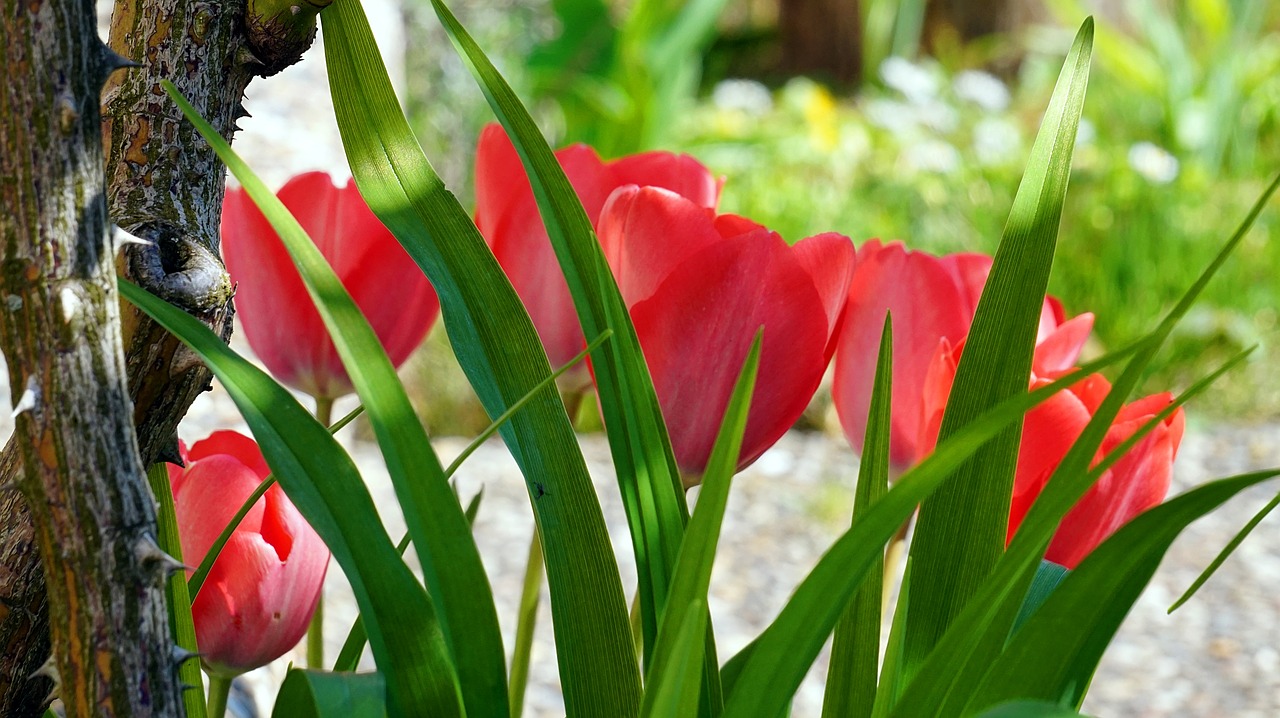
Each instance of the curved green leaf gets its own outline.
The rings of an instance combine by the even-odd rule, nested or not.
[[[472,221],[426,161],[396,101],[366,19],[357,0],[337,0],[322,14],[326,59],[340,132],[357,184],[372,209],[393,232],[430,279],[440,299],[444,323],[461,365],[490,416],[495,417],[549,376],[550,368],[530,319]],[[568,417],[554,389],[547,388],[500,430],[524,476],[544,545],[554,627],[567,710],[571,716],[629,716],[639,710],[640,682],[619,574],[598,501]],[[617,333],[603,348],[616,342]]]
[[[650,656],[688,513],[681,482],[655,392],[630,318],[587,216],[552,151],[513,91],[441,1],[432,0],[433,6],[521,157],[546,228],[572,295],[585,336],[594,336],[608,328],[614,330],[614,340],[594,354],[593,362],[597,391],[631,534],[638,568],[644,656]]]
[[[385,681],[380,673],[335,673],[296,669],[289,671],[276,697],[272,718],[383,718],[387,715],[385,698],[386,692]]]
[[[430,599],[391,544],[370,495],[349,455],[290,393],[255,366],[232,351],[212,331],[191,316],[138,287],[121,280],[120,293],[193,349],[216,375],[241,412],[283,490],[324,541],[350,581],[355,599],[369,630],[371,648],[387,682],[389,710],[396,716],[463,716],[455,675]]]
[[[472,716],[508,716],[503,645],[491,591],[474,538],[447,481],[441,465],[380,340],[317,247],[279,199],[256,176],[223,139],[170,84],[166,90],[236,178],[282,240],[316,306],[370,420],[437,611],[438,621],[452,656],[465,706]]]
[[[1070,170],[1071,157],[1087,85],[1093,33],[1092,18],[1082,25],[1067,57],[1032,150],[968,336],[939,432],[939,442],[951,436],[980,413],[1027,388],[1037,329],[1049,277]],[[903,640],[905,674],[909,680],[995,565],[1005,548],[1012,488],[1021,437],[1021,424],[1010,424],[997,438],[976,452],[958,471],[955,480],[922,504],[910,552],[915,572],[909,620]]]
[[[1011,699],[1040,699],[1078,707],[1105,648],[1156,569],[1170,545],[1186,526],[1250,486],[1280,474],[1280,468],[1212,482],[1139,515],[1087,556],[1014,636],[971,699],[968,710],[981,709]]]

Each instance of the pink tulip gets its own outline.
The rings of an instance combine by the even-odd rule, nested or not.
[[[512,144],[500,126],[488,125],[480,135],[476,163],[476,223],[529,312],[553,367],[564,365],[584,348],[585,342],[567,286],[537,208],[529,181]],[[609,195],[618,187],[631,184],[663,187],[680,194],[701,207],[715,208],[721,185],[705,167],[691,157],[664,152],[647,152],[604,163],[590,147],[578,144],[560,150],[555,153],[594,227]],[[585,370],[576,372],[576,381],[581,385],[589,382]]]
[[[235,305],[252,349],[278,380],[318,398],[332,399],[352,392],[352,385],[318,313],[281,240],[243,190],[228,189],[222,221],[222,251],[230,275],[237,284]],[[394,364],[398,367],[422,341],[439,313],[438,299],[422,272],[365,203],[353,182],[337,188],[327,174],[315,172],[293,177],[277,194],[317,245],[372,326]]]
[[[835,361],[833,398],[842,427],[855,450],[862,451],[879,343],[886,311],[893,317],[893,371],[890,463],[896,474],[919,462],[927,452],[921,444],[921,392],[931,360],[941,340],[956,345],[966,337],[993,260],[980,254],[955,254],[939,257],[905,248],[901,242],[882,243],[872,239],[860,247]],[[1047,297],[1042,314],[1040,334],[1044,338],[1064,321],[1061,304]],[[1072,353],[1066,367],[1075,361]]]
[[[272,486],[254,505],[220,552],[192,606],[199,650],[208,668],[221,675],[235,675],[266,664],[295,646],[306,631],[320,596],[330,554],[322,541],[276,484]],[[254,441],[233,431],[218,431],[184,451],[185,469],[169,466],[184,561],[197,566],[247,498],[270,471]]]
[[[719,214],[674,192],[659,188],[630,186],[614,191],[601,213],[598,236],[631,314],[652,377],[678,462],[689,483],[696,483],[706,464],[734,384],[758,328],[764,328],[760,367],[739,460],[739,468],[755,460],[798,419],[816,390],[829,361],[853,270],[854,253],[849,238],[833,233],[815,236],[790,247],[775,233],[741,217]]]
[[[1172,466],[1184,428],[1184,414],[1180,408],[1164,420],[1111,467],[1063,519],[1045,556],[1048,560],[1072,568],[1128,520],[1163,501],[1170,485]],[[1026,413],[1014,482],[1008,537],[1012,537],[1030,507],[1111,388],[1109,382],[1099,375],[1089,375]],[[927,420],[921,442],[932,450],[963,345],[955,347],[941,346],[930,368],[924,399]],[[1071,371],[1064,357],[1075,352],[1063,351],[1088,333],[1084,314],[1063,325],[1055,335],[1038,345],[1030,388],[1043,386]],[[1172,395],[1164,393],[1140,399],[1122,408],[1094,458],[1094,465],[1172,401]]]

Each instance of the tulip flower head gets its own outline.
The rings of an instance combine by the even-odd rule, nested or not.
[[[232,676],[267,664],[293,647],[304,636],[320,596],[330,554],[325,545],[277,485],[273,485],[253,506],[220,552],[192,605],[198,647],[207,668],[217,675]],[[230,520],[270,471],[254,441],[233,431],[218,431],[184,451],[185,468],[168,466],[184,560],[191,565],[198,565]]]
[[[500,126],[492,123],[480,134],[476,163],[476,223],[530,314],[553,368],[565,364],[586,346],[569,291],[535,203],[532,189],[514,146]],[[608,198],[616,188],[627,185],[663,187],[677,193],[702,208],[715,208],[721,185],[708,169],[691,157],[664,152],[647,152],[604,163],[592,148],[580,144],[561,149],[555,153],[594,227]],[[570,371],[570,375],[582,387],[590,384],[585,370]]]
[[[754,461],[798,419],[815,392],[830,359],[853,271],[854,253],[849,238],[833,233],[814,236],[789,247],[777,233],[735,215],[720,215],[672,191],[654,187],[627,186],[614,191],[601,213],[598,235],[634,324],[668,429],[678,464],[690,484],[697,482],[706,465],[734,385],[757,330],[764,327],[760,364],[739,460],[739,469]]]
[[[844,433],[856,451],[862,452],[880,338],[886,312],[893,316],[893,380],[891,401],[890,464],[896,474],[923,460],[929,449],[921,445],[922,390],[930,365],[941,341],[957,347],[967,335],[993,259],[981,254],[955,254],[938,257],[919,251],[908,251],[901,242],[882,243],[872,239],[859,248],[835,361],[833,399]],[[1046,297],[1041,319],[1040,338],[1045,338],[1066,320],[1058,300]],[[1065,367],[1073,363],[1076,355],[1069,352]]]
[[[1171,482],[1172,467],[1186,422],[1181,408],[1168,416],[1110,467],[1063,519],[1046,554],[1047,559],[1071,569],[1127,521],[1164,500]],[[1011,539],[1031,506],[1112,387],[1105,378],[1093,374],[1050,397],[1026,413],[1015,476],[1007,539]],[[1063,359],[1076,353],[1070,349],[1087,335],[1092,316],[1085,314],[1064,324],[1052,337],[1038,344],[1029,388],[1042,387],[1072,371]],[[963,345],[953,348],[942,346],[931,365],[924,395],[925,413],[929,417],[922,429],[921,443],[932,450]],[[1171,394],[1163,393],[1141,399],[1122,408],[1093,460],[1094,465],[1174,401]]]
[[[423,340],[439,313],[438,299],[424,275],[391,233],[371,211],[352,182],[338,188],[326,173],[312,172],[293,177],[277,195],[311,237],[371,325],[394,365],[399,366]],[[235,305],[251,348],[278,380],[320,399],[332,399],[352,392],[352,385],[320,316],[281,240],[245,192],[237,189],[228,189],[222,220],[222,250],[229,274],[237,284]]]

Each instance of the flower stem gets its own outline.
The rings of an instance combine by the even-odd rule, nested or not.
[[[323,627],[324,605],[323,588],[307,631],[306,646],[307,667],[316,670],[324,670],[324,634]],[[319,423],[327,427],[330,423],[333,406],[333,399],[326,397],[316,397],[315,417]]]
[[[208,718],[224,718],[226,712],[227,702],[233,678],[217,674],[210,674],[208,706]]]

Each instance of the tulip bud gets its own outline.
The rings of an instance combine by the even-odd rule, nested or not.
[[[292,648],[304,636],[320,596],[330,554],[322,541],[276,484],[254,504],[222,549],[191,607],[200,654],[211,673],[232,676],[266,664]],[[199,564],[236,512],[269,472],[254,441],[232,431],[220,431],[195,444],[185,455],[186,469],[169,466],[183,556],[191,564]]]

